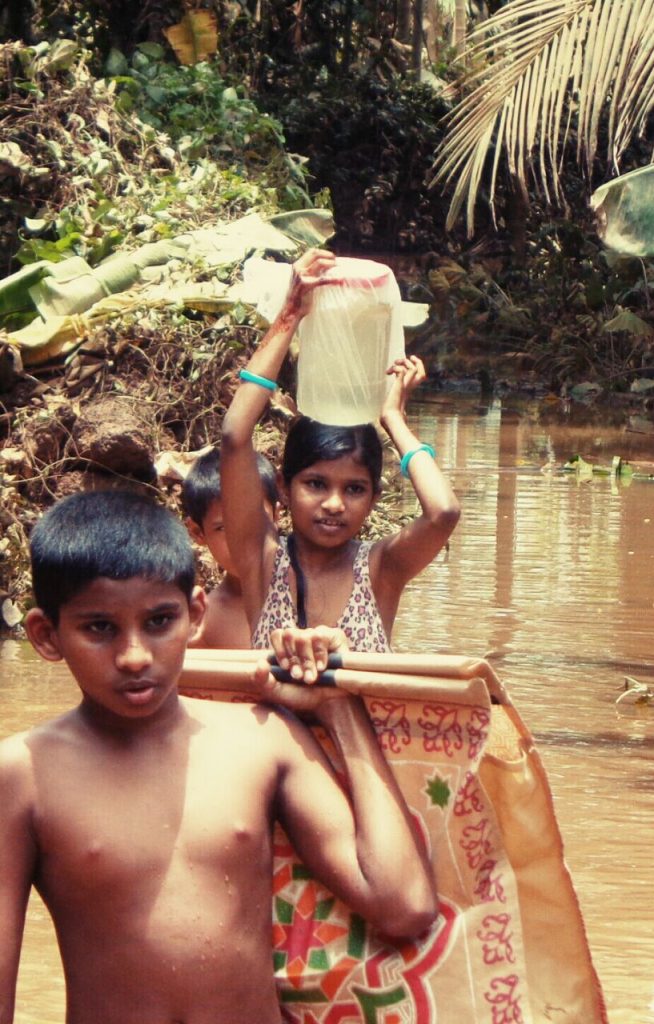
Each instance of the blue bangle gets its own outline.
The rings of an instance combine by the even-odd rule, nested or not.
[[[277,390],[277,383],[265,377],[256,374],[246,369],[241,369],[239,372],[239,378],[244,381],[258,385],[268,390],[273,391]]]
[[[400,469],[401,473],[405,478],[409,477],[408,467],[410,462],[414,455],[422,451],[428,452],[433,459],[436,455],[435,449],[430,444],[420,444],[419,446],[405,453],[402,458],[400,464]]]

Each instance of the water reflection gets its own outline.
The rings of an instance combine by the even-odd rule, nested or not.
[[[537,740],[550,778],[569,862],[585,917],[595,963],[603,983],[612,1024],[654,1024],[654,932],[651,907],[654,876],[649,839],[654,807],[654,707],[615,703],[627,675],[654,685],[652,614],[654,606],[654,482],[633,480],[628,487],[605,476],[582,482],[560,468],[576,452],[609,467],[614,454],[644,462],[651,458],[651,437],[622,428],[549,422],[534,407],[515,411],[497,401],[483,409],[457,398],[455,407],[439,398],[419,405],[414,418],[420,438],[437,446],[440,462],[452,475],[464,512],[448,552],[410,586],[401,605],[395,632],[396,647],[489,656]],[[0,648],[0,720],[3,733],[26,727],[67,707],[75,690],[61,669],[35,661],[24,646],[6,644]],[[62,1024],[63,998],[50,925],[37,903],[30,911],[16,1024]],[[414,500],[407,486],[405,501]]]
[[[602,979],[612,1024],[651,1024],[654,1020],[654,936],[651,892],[654,875],[648,839],[654,807],[654,708],[615,704],[627,675],[651,683],[654,678],[652,611],[654,604],[654,482],[634,480],[626,487],[602,475],[583,482],[560,468],[575,453],[609,467],[613,455],[644,462],[651,458],[651,438],[617,428],[548,423],[529,413],[517,415],[496,402],[481,417],[474,408],[452,415],[446,402],[425,403],[415,414],[420,438],[437,443],[441,463],[451,471],[464,512],[447,555],[412,585],[401,607],[394,639],[404,647],[488,655],[536,737],[551,781],[570,865],[584,913],[596,965]]]
[[[76,698],[78,690],[65,669],[58,665],[42,662],[27,644],[6,642],[0,645],[0,731],[3,735],[21,731],[64,712]],[[60,960],[49,915],[38,896],[34,893],[30,899],[19,975],[15,1024],[63,1024],[65,1017],[64,986]]]

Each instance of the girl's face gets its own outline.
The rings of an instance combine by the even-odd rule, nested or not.
[[[331,460],[318,461],[297,473],[286,487],[287,498],[294,531],[307,540],[319,546],[339,546],[356,536],[377,498],[369,471],[350,454]]]

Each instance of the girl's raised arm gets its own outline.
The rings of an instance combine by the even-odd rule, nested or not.
[[[395,606],[406,583],[424,569],[445,545],[460,517],[459,503],[448,481],[438,466],[433,449],[421,443],[407,423],[405,411],[406,402],[410,394],[426,377],[422,361],[414,355],[396,361],[388,372],[394,375],[394,380],[380,417],[382,425],[397,448],[404,474],[410,477],[423,513],[396,533],[384,538],[375,545],[371,559],[374,589],[381,606]]]
[[[276,385],[276,380],[298,325],[309,310],[312,290],[321,283],[321,275],[334,264],[334,255],[325,250],[311,249],[294,264],[291,284],[281,311],[270,327],[241,375],[241,381],[223,421],[221,449],[221,494],[227,543],[241,582],[246,613],[251,624],[257,618],[267,588],[266,557],[277,545],[276,534],[265,512],[262,487],[256,463],[256,454],[253,444],[253,431]]]

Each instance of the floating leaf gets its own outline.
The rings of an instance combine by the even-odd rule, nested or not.
[[[185,65],[191,65],[206,60],[217,52],[218,44],[218,36],[217,21],[215,15],[209,11],[201,10],[188,12],[179,23],[163,31],[180,62]]]
[[[575,471],[580,480],[586,480],[591,479],[594,471],[593,465],[587,462],[579,455],[575,455],[565,464],[564,469]]]

